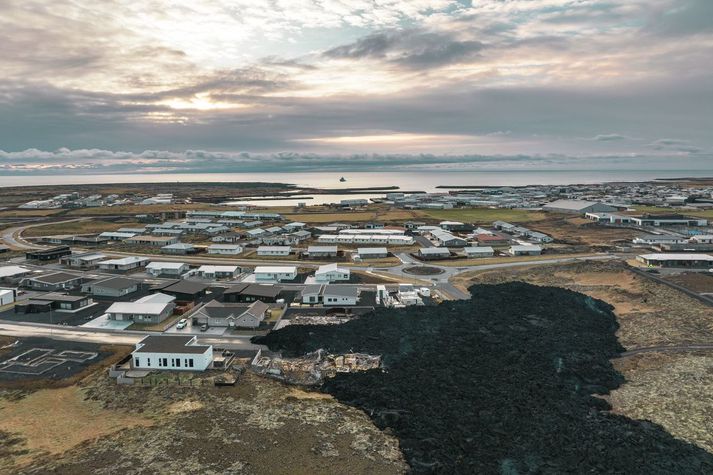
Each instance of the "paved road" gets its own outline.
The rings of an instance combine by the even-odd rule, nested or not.
[[[0,321],[0,334],[8,336],[21,337],[43,337],[52,339],[107,344],[118,344],[133,345],[139,341],[147,335],[156,335],[156,332],[117,330],[98,330],[81,327],[72,327],[42,324],[35,324]],[[240,349],[257,349],[261,347],[250,343],[251,335],[222,335],[218,337],[207,336],[198,338],[199,343],[210,344],[221,348]]]
[[[19,226],[8,228],[2,231],[2,240],[11,248],[24,250],[37,249],[45,247],[30,243],[22,238],[22,233],[28,228],[44,226],[56,224],[74,222],[86,220],[91,218],[82,217],[59,221],[47,221],[39,223]]]

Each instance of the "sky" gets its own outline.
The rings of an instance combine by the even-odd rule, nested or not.
[[[640,167],[691,164],[713,168],[713,0],[288,0],[95,0],[2,0],[0,10],[0,173],[36,173],[158,171],[228,171],[413,168],[459,168],[548,164],[628,162]]]

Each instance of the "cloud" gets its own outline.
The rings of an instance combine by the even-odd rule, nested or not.
[[[629,137],[623,135],[617,134],[599,134],[594,137],[593,140],[596,141],[608,142],[613,141],[620,141],[629,139]]]
[[[445,33],[411,29],[409,30],[400,30],[384,31],[368,35],[352,43],[340,46],[327,50],[324,54],[328,58],[351,59],[377,59],[410,68],[427,68],[474,59],[485,46],[482,42],[473,40],[458,40]]]

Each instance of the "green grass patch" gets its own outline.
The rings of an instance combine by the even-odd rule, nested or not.
[[[460,208],[456,209],[436,210],[421,210],[420,212],[424,217],[442,220],[448,220],[459,221],[469,223],[484,223],[489,224],[497,220],[520,223],[538,221],[545,219],[546,215],[539,211],[532,211],[519,209],[483,208]]]

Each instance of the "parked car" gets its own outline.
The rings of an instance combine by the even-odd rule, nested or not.
[[[186,328],[188,322],[187,319],[181,319],[176,326],[176,330],[177,328],[178,330]]]
[[[202,326],[201,324],[200,331],[203,332],[207,331],[208,327],[208,325],[207,324],[203,324]]]

